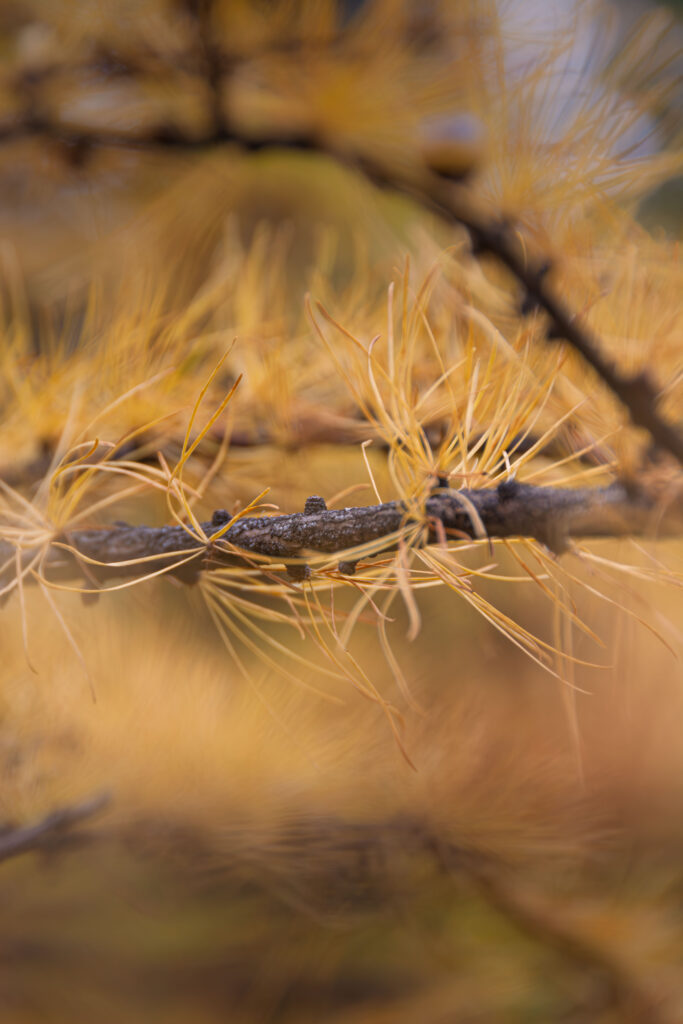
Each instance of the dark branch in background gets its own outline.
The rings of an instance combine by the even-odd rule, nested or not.
[[[280,436],[259,425],[252,429],[232,429],[229,434],[229,449],[248,449],[268,446],[287,451],[296,451],[316,445],[355,446],[372,437],[375,450],[389,452],[390,446],[382,437],[376,437],[367,421],[340,418],[293,420],[288,425],[287,433]],[[541,445],[538,436],[531,434],[516,434],[504,446],[509,457],[519,456],[535,448],[535,455],[562,460],[570,455],[578,463],[591,466],[610,466],[610,454],[596,444],[589,448],[587,440],[566,424],[557,435]],[[91,456],[91,462],[100,459],[114,462],[122,459],[157,465],[160,450],[170,463],[176,461],[182,448],[183,439],[156,438],[139,434],[137,440],[123,443],[112,453],[110,448],[103,446]],[[54,464],[58,441],[45,439],[35,457],[22,463],[15,462],[0,466],[0,480],[14,488],[29,487],[40,482]],[[439,446],[447,425],[438,422],[423,426],[425,436],[432,446]],[[225,439],[224,433],[219,429],[209,433],[207,440],[219,446]],[[480,444],[483,435],[477,434],[470,439],[468,452]],[[498,463],[489,469],[491,473],[506,469],[502,456]]]
[[[567,920],[566,916],[523,883],[520,885],[506,866],[476,853],[464,852],[435,840],[434,848],[438,861],[449,872],[464,874],[486,902],[525,936],[541,943],[544,948],[553,950],[569,963],[602,979],[605,987],[601,1000],[605,1008],[612,1008],[620,1014],[619,1020],[636,1024],[646,1020],[652,1024],[663,1024],[667,1018],[652,995],[612,948],[593,939]]]
[[[330,511],[318,496],[308,499],[304,513],[239,519],[217,542],[210,538],[232,518],[220,509],[202,527],[210,542],[204,546],[180,525],[159,527],[119,525],[110,528],[72,531],[54,541],[42,564],[46,578],[53,581],[83,579],[84,574],[99,583],[165,568],[184,582],[195,582],[201,570],[235,564],[241,553],[278,560],[305,560],[307,552],[342,553],[354,547],[386,538],[389,549],[393,537],[409,520],[405,506],[399,501]],[[618,483],[599,489],[567,489],[526,485],[507,480],[494,489],[435,491],[425,504],[425,521],[430,525],[426,541],[434,544],[449,539],[526,537],[536,539],[558,554],[566,550],[570,537],[625,536],[652,532],[654,524],[661,533],[680,528],[680,522],[657,522],[657,506]],[[0,542],[0,564],[4,564],[6,580],[15,572],[15,549],[8,542]],[[345,574],[353,574],[353,564],[343,560],[339,569]],[[177,563],[199,548],[199,552],[182,566]],[[36,552],[28,550],[21,553],[26,564]],[[143,560],[134,566],[123,564],[132,560]],[[88,560],[104,564],[92,565]]]
[[[489,224],[476,218],[467,208],[467,201],[452,188],[447,191],[435,184],[433,194],[423,196],[424,202],[432,205],[443,217],[464,225],[470,233],[475,253],[491,253],[509,269],[525,290],[524,310],[541,309],[549,318],[546,336],[549,341],[565,340],[592,368],[628,411],[634,424],[648,431],[656,447],[669,452],[683,464],[683,435],[660,416],[657,410],[658,390],[650,375],[644,371],[634,375],[625,374],[611,361],[602,354],[600,341],[588,328],[582,325],[548,283],[549,264],[529,262],[522,246],[514,232],[505,224]]]
[[[328,901],[331,895],[345,901],[361,892],[364,899],[391,900],[392,891],[386,880],[393,876],[397,851],[423,867],[425,855],[447,882],[461,880],[468,884],[486,904],[529,939],[556,953],[561,961],[597,983],[594,1001],[621,1014],[619,1020],[663,1024],[668,1019],[639,976],[620,959],[619,952],[589,935],[584,928],[568,920],[563,909],[521,878],[498,856],[445,838],[419,819],[403,816],[374,822],[341,820],[333,817],[296,816],[288,820],[273,848],[281,867],[278,876],[278,892],[291,878],[295,896],[298,886],[305,885],[307,907],[319,892]],[[78,804],[57,810],[33,825],[0,830],[0,863],[32,851],[62,850],[64,844],[83,835],[76,828],[108,806],[110,796],[104,792]],[[127,848],[134,850],[141,839],[148,859],[151,841],[164,851],[181,848],[190,856],[195,870],[197,861],[213,864],[225,878],[228,865],[239,871],[240,867],[250,868],[250,857],[243,852],[244,844],[238,841],[232,861],[224,843],[217,860],[208,843],[191,829],[153,820],[133,823],[126,835]],[[343,857],[344,871],[338,871],[340,853]],[[301,851],[307,851],[302,866]]]
[[[42,850],[58,844],[66,834],[73,835],[73,829],[99,812],[110,802],[110,796],[106,793],[101,793],[79,804],[63,808],[53,812],[34,825],[11,828],[0,829],[0,862],[33,850]]]
[[[214,132],[222,131],[225,120],[223,101],[223,91],[226,78],[234,70],[234,64],[227,60],[216,45],[213,32],[214,0],[182,0],[182,5],[195,23],[200,66],[200,75],[205,78],[210,95],[211,121]]]
[[[45,137],[65,147],[79,164],[91,149],[104,146],[143,149],[201,150],[231,143],[251,153],[272,147],[316,152],[328,155],[361,171],[376,185],[406,193],[450,223],[459,223],[469,231],[474,252],[491,254],[509,269],[524,289],[523,310],[542,309],[548,317],[547,339],[564,339],[597,374],[628,411],[634,424],[648,431],[654,445],[683,462],[683,434],[659,415],[657,408],[658,389],[648,373],[625,374],[603,354],[600,340],[579,322],[548,282],[548,264],[530,260],[511,226],[504,222],[495,223],[475,212],[471,197],[429,170],[426,165],[406,175],[370,158],[341,148],[315,131],[303,131],[293,134],[252,135],[236,127],[225,108],[225,84],[237,63],[259,58],[262,54],[227,54],[213,41],[213,0],[182,0],[182,5],[195,25],[196,50],[183,58],[207,85],[211,117],[211,130],[197,136],[175,124],[158,124],[137,132],[71,124],[43,113],[38,86],[50,81],[50,72],[15,76],[15,87],[24,104],[20,115],[0,126],[0,143],[32,137]],[[118,53],[113,74],[140,73],[141,63]],[[324,43],[331,48],[344,39],[344,35],[337,33]],[[175,55],[168,62],[172,71],[184,55]],[[285,51],[295,55],[297,46],[286,40]],[[307,40],[301,40],[298,47],[304,52]]]

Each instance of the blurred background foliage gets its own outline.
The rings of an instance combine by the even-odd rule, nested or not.
[[[113,801],[92,823],[47,850],[0,863],[0,1008],[11,1024],[138,1021],[555,1022],[677,1021],[683,1013],[683,769],[680,634],[680,543],[604,542],[590,546],[598,561],[571,564],[580,611],[605,648],[576,631],[570,649],[582,662],[563,683],[544,673],[468,607],[431,592],[421,601],[422,633],[408,643],[408,613],[395,603],[394,650],[421,710],[406,709],[403,741],[418,771],[405,764],[377,708],[331,683],[322,699],[302,687],[320,685],[315,666],[301,668],[301,687],[247,655],[247,682],[229,661],[198,594],[168,583],[106,595],[90,608],[74,593],[59,603],[83,660],[74,653],[40,593],[25,593],[31,665],[27,664],[20,603],[13,597],[0,617],[0,813],[9,828],[105,788]],[[490,259],[474,260],[464,231],[447,227],[410,199],[379,188],[358,172],[364,158],[409,173],[424,160],[467,177],[474,203],[513,220],[529,245],[549,255],[559,286],[624,366],[652,366],[664,387],[663,409],[681,416],[680,214],[667,198],[680,182],[680,24],[669,11],[595,2],[238,0],[1,1],[0,8],[0,252],[2,313],[0,465],[4,479],[29,499],[61,443],[105,409],[98,436],[112,441],[148,424],[136,454],[177,456],[189,412],[217,357],[238,340],[208,397],[216,402],[242,371],[246,379],[229,410],[233,444],[198,508],[242,505],[267,485],[282,510],[300,510],[307,495],[363,486],[358,502],[374,500],[357,444],[370,435],[304,314],[307,291],[362,339],[387,331],[387,286],[415,294],[429,280],[428,315],[439,339],[478,311],[471,337],[486,352],[492,325],[542,381],[556,359],[533,322],[520,319],[514,283]],[[590,396],[559,437],[564,466],[543,452],[526,468],[546,480],[581,479],[580,444],[603,445],[606,462],[590,468],[594,481],[635,463],[647,440],[623,427],[624,415],[568,354],[565,374],[545,413],[550,424]],[[558,631],[539,587],[481,582],[504,610],[551,643]],[[168,509],[153,492],[141,503],[120,501],[117,516],[162,522]],[[396,684],[382,652],[367,643],[366,668],[380,691],[395,696]],[[368,454],[380,491],[393,498],[383,451]],[[215,433],[192,480],[200,482],[223,440]],[[512,554],[495,550],[503,573],[517,569]],[[415,371],[433,381],[434,366],[425,355]],[[220,121],[230,124],[231,138],[211,141]],[[313,136],[318,153],[287,144]]]

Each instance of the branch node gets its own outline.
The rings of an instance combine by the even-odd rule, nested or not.
[[[545,329],[545,338],[547,342],[554,343],[560,343],[566,341],[563,330],[552,318]]]
[[[312,572],[309,566],[305,564],[292,564],[287,566],[285,573],[286,578],[291,582],[303,582],[303,581],[311,578]]]
[[[509,478],[500,482],[497,487],[497,493],[501,502],[506,502],[511,500],[519,494],[520,486],[517,480],[513,478]]]
[[[528,316],[538,311],[541,305],[535,295],[530,292],[526,292],[520,304],[520,313],[522,317]]]
[[[327,506],[325,501],[320,495],[312,495],[306,499],[304,507],[304,514],[308,515],[327,511]]]
[[[654,405],[658,397],[658,392],[651,377],[646,370],[644,370],[623,381],[623,387],[625,395],[632,406],[639,409]]]

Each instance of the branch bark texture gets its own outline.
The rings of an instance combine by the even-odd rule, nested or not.
[[[327,510],[323,498],[309,497],[304,513],[238,519],[216,542],[210,539],[230,521],[230,514],[218,509],[211,520],[201,525],[210,543],[203,544],[181,526],[116,525],[108,528],[73,531],[55,539],[42,565],[49,580],[93,578],[98,582],[165,569],[185,582],[195,582],[201,570],[235,564],[241,553],[277,560],[305,560],[307,552],[342,553],[364,544],[387,538],[387,550],[395,543],[395,534],[412,521],[404,504],[396,501],[370,506]],[[655,510],[645,496],[633,494],[619,482],[605,488],[579,489],[540,487],[508,481],[490,489],[435,491],[425,502],[424,519],[428,528],[427,543],[448,539],[527,537],[535,539],[560,554],[572,537],[622,536],[652,533]],[[7,564],[7,573],[14,571],[14,548],[7,542],[0,542],[0,561]],[[657,526],[673,533],[670,520]],[[33,550],[22,552],[24,562],[33,556]],[[197,553],[182,565],[178,562]]]

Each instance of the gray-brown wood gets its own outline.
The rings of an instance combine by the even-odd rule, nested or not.
[[[215,543],[210,540],[230,520],[229,514],[219,509],[202,527],[210,543],[200,542],[181,526],[116,525],[108,528],[79,530],[55,538],[44,559],[43,570],[49,580],[93,580],[100,584],[114,578],[141,575],[164,568],[186,582],[195,582],[202,568],[236,564],[240,552],[275,560],[304,559],[308,552],[342,553],[363,544],[387,538],[387,549],[393,545],[396,532],[411,521],[404,504],[397,502],[330,510],[309,501],[312,512],[238,519]],[[435,491],[425,502],[426,543],[448,539],[525,537],[537,540],[558,554],[565,550],[570,538],[668,533],[680,527],[680,509],[662,520],[656,509],[643,495],[632,493],[619,482],[604,488],[571,489],[534,486],[508,481],[495,488]],[[5,584],[15,571],[15,550],[8,542],[0,542],[0,564],[5,564]],[[21,553],[24,565],[36,553],[30,548]],[[196,551],[194,559],[172,568]]]

